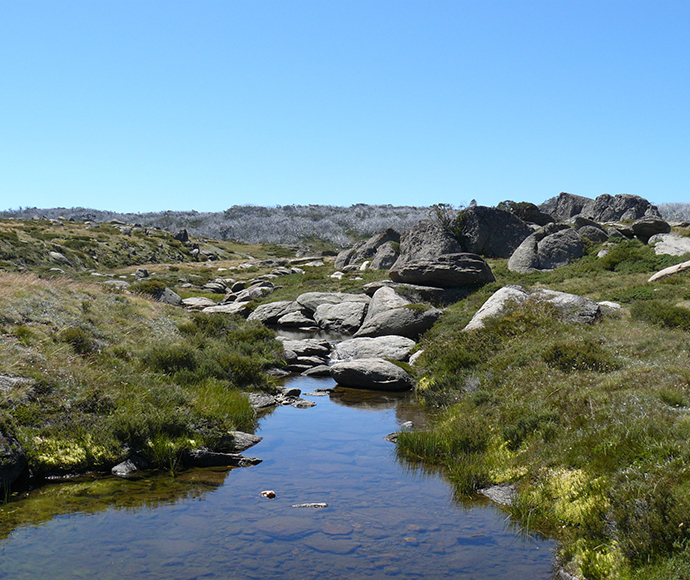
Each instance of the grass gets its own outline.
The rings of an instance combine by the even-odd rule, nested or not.
[[[615,260],[599,264],[593,251],[579,262],[559,271],[516,277],[499,261],[491,262],[498,281],[450,308],[424,339],[417,395],[442,411],[430,431],[401,434],[398,440],[398,456],[414,463],[425,462],[445,469],[460,495],[471,495],[482,486],[514,482],[520,493],[510,513],[525,527],[560,539],[559,559],[566,568],[586,579],[690,578],[690,559],[687,555],[690,518],[690,410],[689,309],[685,306],[687,275],[648,287],[654,298],[639,295],[622,314],[607,314],[597,326],[562,324],[548,307],[528,302],[478,331],[462,332],[464,325],[498,285],[518,282],[583,294],[598,300],[611,300],[618,291],[644,286],[651,270],[664,265],[646,248],[624,241]],[[634,267],[623,265],[631,254],[645,262]]]
[[[281,364],[281,346],[267,328],[222,314],[202,315],[159,304],[143,296],[112,291],[100,285],[39,278],[30,274],[0,274],[0,372],[32,378],[37,382],[31,387],[0,395],[0,411],[5,429],[14,433],[26,451],[32,472],[38,477],[53,473],[68,473],[107,469],[133,452],[143,454],[157,468],[176,470],[184,449],[221,444],[230,429],[253,430],[256,419],[243,390],[273,388],[263,370]]]

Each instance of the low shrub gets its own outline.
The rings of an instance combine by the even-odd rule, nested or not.
[[[69,327],[62,330],[58,336],[59,341],[69,344],[77,355],[90,355],[98,350],[97,344],[92,335],[80,327]]]
[[[633,319],[640,320],[661,326],[667,328],[678,328],[684,330],[690,330],[690,310],[686,308],[676,306],[660,301],[636,302],[631,309],[631,315]]]
[[[590,339],[569,341],[558,341],[548,347],[542,354],[542,360],[549,365],[564,372],[585,371],[607,372],[617,369],[620,365],[610,353],[597,342]]]

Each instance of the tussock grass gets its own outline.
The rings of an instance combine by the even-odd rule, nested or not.
[[[222,314],[202,315],[163,305],[143,296],[113,291],[98,285],[55,279],[43,279],[31,274],[0,274],[0,372],[36,379],[35,385],[0,395],[3,428],[15,434],[27,452],[31,468],[36,475],[106,469],[135,451],[147,457],[155,467],[177,470],[183,449],[221,444],[228,429],[252,430],[256,417],[241,389],[251,388],[270,389],[272,384],[262,370],[281,363],[281,346],[267,328]]]
[[[690,339],[684,319],[690,310],[675,305],[686,292],[684,284],[663,284],[669,301],[637,299],[623,315],[607,316],[596,326],[568,325],[559,321],[547,307],[527,303],[479,331],[461,332],[465,324],[490,292],[484,290],[453,306],[423,340],[422,372],[417,394],[429,403],[446,408],[431,431],[400,434],[398,455],[413,462],[427,461],[447,469],[459,495],[471,494],[484,485],[509,482],[517,484],[520,493],[511,513],[526,527],[561,539],[560,561],[586,579],[639,578],[643,570],[667,570],[671,578],[690,574],[686,553],[690,515],[690,448],[687,443],[690,432]],[[583,286],[601,300],[617,288],[610,278],[618,273],[604,269],[585,281],[565,279],[553,284],[544,283],[555,273],[531,275],[533,283],[561,290]],[[470,424],[483,434],[484,446],[463,446]],[[623,274],[625,280],[639,280],[640,274]]]

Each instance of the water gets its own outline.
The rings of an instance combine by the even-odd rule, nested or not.
[[[162,475],[135,481],[106,478],[50,485],[35,491],[25,500],[6,505],[0,512],[0,578],[22,579],[127,578],[158,579],[340,579],[349,578],[546,580],[552,577],[552,542],[516,534],[501,510],[487,502],[457,505],[449,485],[439,475],[416,472],[395,461],[394,446],[382,438],[408,418],[419,424],[424,418],[407,397],[344,391],[343,395],[311,398],[318,405],[305,411],[283,406],[262,420],[259,433],[265,440],[244,454],[263,458],[263,463],[252,468],[193,470],[174,477]],[[290,383],[307,391],[334,384],[331,379],[296,378]],[[325,502],[329,507],[319,509],[291,507],[304,502]],[[260,496],[261,490],[275,490],[273,501]]]

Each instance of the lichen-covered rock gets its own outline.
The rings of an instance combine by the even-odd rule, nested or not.
[[[368,305],[370,298],[364,294],[353,294],[337,292],[308,292],[297,297],[296,302],[305,309],[311,312],[315,312],[318,306],[324,304],[339,304],[345,302],[362,302]]]
[[[393,268],[398,268],[407,262],[421,260],[432,260],[443,254],[457,254],[463,251],[461,246],[457,239],[451,234],[439,223],[433,220],[422,220],[416,225],[402,233],[400,240],[400,255]]]
[[[388,270],[394,265],[398,258],[398,249],[399,245],[394,242],[387,242],[378,248],[376,253],[370,264],[369,268],[373,270]]]
[[[299,312],[302,308],[294,301],[285,300],[287,301],[280,301],[272,302],[260,305],[249,315],[248,320],[258,320],[265,324],[276,324],[281,317],[293,312]]]
[[[317,307],[314,315],[314,319],[318,326],[326,330],[340,332],[354,332],[361,326],[367,308],[367,304],[363,302],[343,302],[338,304],[322,304]]]

